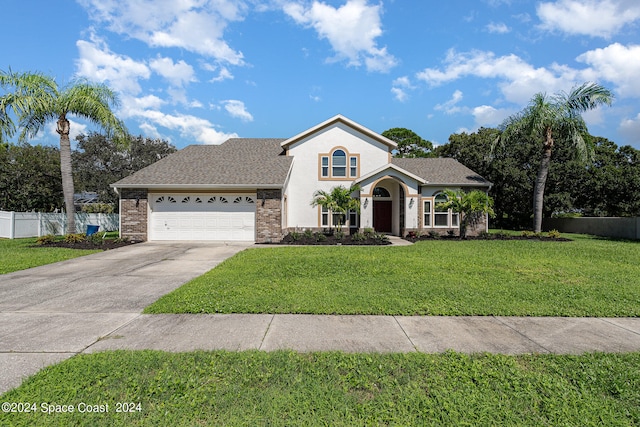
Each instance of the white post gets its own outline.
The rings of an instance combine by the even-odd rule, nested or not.
[[[37,216],[38,220],[38,237],[41,237],[42,235],[42,213],[40,212],[39,211]]]
[[[15,213],[16,212],[12,211],[10,213],[10,224],[9,239],[14,239],[15,237]]]

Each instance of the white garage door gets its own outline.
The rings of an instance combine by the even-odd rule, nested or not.
[[[233,241],[255,241],[255,195],[239,194],[180,194],[158,193],[149,195],[150,203],[150,240],[210,240]]]

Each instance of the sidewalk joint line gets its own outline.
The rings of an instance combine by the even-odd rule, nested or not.
[[[416,345],[412,340],[399,322],[397,316],[395,315],[392,316],[396,323],[400,328],[411,345],[416,352],[420,352]]]
[[[272,323],[275,318],[276,314],[272,314],[271,318],[263,335],[260,345],[258,349],[262,351],[264,344],[264,342],[268,333],[270,330]]]
[[[541,348],[549,354],[554,354],[554,352],[550,350],[540,343],[539,343],[530,337],[521,332],[510,325],[504,322],[501,317],[497,316],[490,316],[495,319],[503,325],[512,330],[529,341],[533,343]]]

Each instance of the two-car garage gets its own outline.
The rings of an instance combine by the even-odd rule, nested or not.
[[[255,207],[256,197],[255,193],[238,194],[214,193],[149,193],[149,240],[207,240],[230,241],[255,241]]]

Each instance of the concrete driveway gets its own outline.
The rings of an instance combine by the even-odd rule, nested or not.
[[[191,279],[204,273],[229,257],[254,244],[240,244],[181,242],[147,242],[0,276],[0,393],[19,385],[23,378],[36,372],[43,367],[70,357],[82,351],[100,339],[135,319],[146,306]]]

